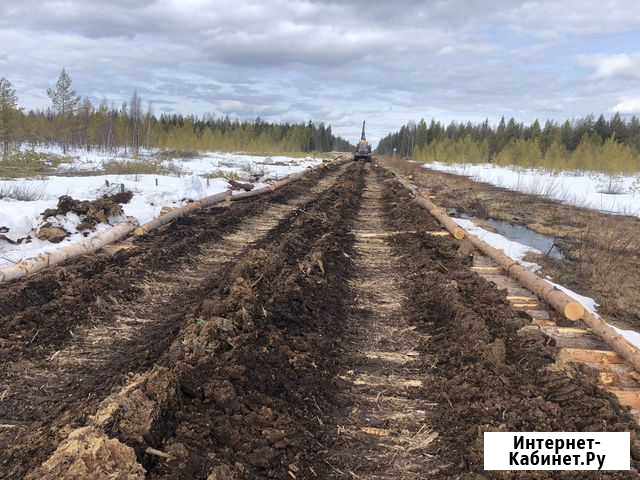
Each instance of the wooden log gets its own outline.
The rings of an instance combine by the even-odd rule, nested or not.
[[[457,240],[461,240],[465,238],[465,230],[458,226],[446,213],[446,212],[438,207],[421,193],[418,193],[415,199],[417,203],[427,209]]]
[[[640,372],[640,350],[635,346],[630,343],[618,332],[601,318],[591,312],[587,311],[582,320],[585,323],[591,328],[592,332],[600,337],[616,352],[633,366],[636,370]]]
[[[516,261],[512,259],[499,250],[491,246],[474,235],[466,233],[468,240],[479,250],[490,257],[500,265],[508,275],[514,278],[521,284],[551,305],[557,311],[561,313],[568,319],[574,321],[581,319],[585,313],[584,307],[566,294],[545,280],[539,277],[535,274],[527,270]]]
[[[51,266],[59,264],[71,258],[82,255],[93,253],[111,243],[121,240],[126,237],[138,226],[133,220],[132,221],[116,225],[109,230],[98,234],[81,242],[69,245],[21,262],[15,265],[6,268],[0,269],[0,283],[6,282],[31,275]]]
[[[640,409],[640,391],[637,389],[629,389],[611,388],[607,388],[607,392],[608,391],[616,396],[620,404],[624,406],[628,406],[634,409]]]
[[[559,361],[584,363],[599,364],[620,364],[624,363],[623,358],[615,352],[607,350],[599,350],[575,348],[561,348],[557,356]]]
[[[503,268],[508,275],[514,278],[531,291],[551,305],[555,310],[563,314],[567,319],[575,321],[581,319],[621,357],[630,363],[636,370],[640,372],[640,350],[629,342],[612,327],[606,323],[603,319],[587,310],[580,304],[550,283],[531,272],[499,250],[491,246],[474,235],[463,230],[462,238],[466,238],[480,251],[490,257]],[[416,202],[425,208],[446,228],[457,238],[456,231],[460,228],[446,213],[418,191],[416,195]],[[417,191],[414,186],[411,191]],[[408,182],[401,180],[403,184]]]
[[[236,201],[272,192],[273,190],[268,186],[255,189],[249,192],[242,192],[236,195],[233,195],[231,198],[232,201]]]

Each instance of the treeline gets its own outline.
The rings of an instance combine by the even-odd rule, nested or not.
[[[129,101],[119,105],[104,99],[96,105],[88,97],[82,98],[73,90],[70,76],[63,70],[54,88],[47,90],[52,106],[43,110],[25,111],[19,107],[15,90],[6,79],[0,79],[0,143],[5,157],[14,149],[24,145],[28,147],[59,145],[65,153],[70,149],[96,150],[106,152],[127,152],[136,156],[142,148],[157,148],[177,150],[206,150],[243,151],[255,153],[274,153],[348,150],[352,148],[348,142],[332,133],[331,126],[312,122],[296,124],[267,122],[258,118],[252,121],[232,120],[228,117],[218,118],[209,115],[201,117],[193,115],[169,114],[155,115],[151,102],[144,107],[141,97],[135,91]]]
[[[491,126],[487,120],[478,124],[453,122],[446,126],[433,120],[428,125],[424,120],[402,126],[400,130],[384,137],[378,145],[378,153],[399,155],[425,162],[466,163],[491,163],[558,170],[579,170],[598,171],[611,174],[624,173],[635,173],[640,171],[640,120],[634,116],[626,122],[618,113],[609,118],[589,116],[560,124],[548,120],[542,127],[538,120],[529,125],[502,118],[497,126]]]

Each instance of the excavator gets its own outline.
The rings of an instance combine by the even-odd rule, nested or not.
[[[354,160],[371,161],[372,151],[371,146],[366,139],[365,132],[365,121],[363,121],[362,132],[360,141],[357,146],[354,155]]]

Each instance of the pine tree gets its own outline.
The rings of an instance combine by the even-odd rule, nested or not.
[[[0,78],[0,141],[2,145],[3,159],[6,159],[9,153],[10,144],[14,138],[15,120],[15,116],[18,110],[16,93],[10,81],[4,78]]]
[[[63,152],[66,154],[71,138],[71,133],[73,126],[73,117],[79,103],[80,99],[72,88],[72,80],[64,68],[63,68],[56,84],[55,88],[46,90],[51,100],[54,112],[57,118],[61,133]]]

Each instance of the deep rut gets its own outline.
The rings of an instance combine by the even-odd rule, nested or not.
[[[344,351],[341,378],[346,381],[349,390],[342,393],[351,408],[337,422],[337,444],[327,460],[333,473],[330,478],[381,479],[385,478],[406,479],[423,478],[430,465],[429,446],[438,435],[432,431],[430,420],[431,405],[421,398],[424,375],[418,362],[419,354],[417,350],[423,338],[407,321],[403,314],[402,303],[406,300],[399,277],[400,268],[389,244],[396,232],[388,232],[384,224],[382,205],[383,185],[368,167],[361,206],[352,232],[355,237],[355,274],[351,281],[354,297],[354,303],[349,319],[343,345]]]
[[[47,451],[59,440],[47,434],[82,417],[82,412],[89,411],[131,372],[150,367],[169,346],[190,314],[192,303],[202,296],[209,278],[213,278],[244,251],[265,237],[284,219],[306,203],[334,185],[344,169],[338,169],[322,178],[305,194],[283,203],[275,203],[257,215],[246,218],[220,240],[214,239],[201,247],[196,255],[191,256],[174,268],[152,274],[141,280],[142,294],[127,301],[97,297],[99,301],[110,301],[111,314],[102,322],[91,321],[71,332],[70,339],[49,357],[25,359],[6,363],[0,376],[0,447],[4,452],[0,457],[0,478],[18,478],[24,467],[14,464],[15,456],[23,457],[25,450]],[[13,411],[10,406],[19,399],[22,404],[20,412]]]

